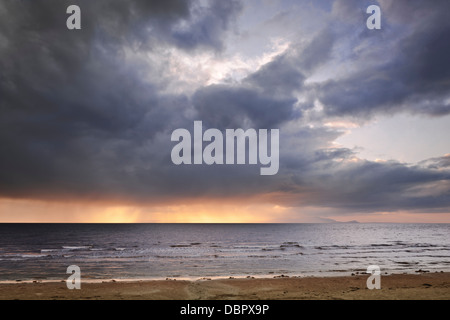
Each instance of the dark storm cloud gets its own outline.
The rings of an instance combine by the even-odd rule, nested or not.
[[[290,95],[293,91],[301,89],[306,78],[292,60],[285,56],[282,56],[277,58],[273,61],[265,65],[259,70],[248,77],[247,81],[261,88],[266,92],[271,94]]]
[[[359,67],[355,72],[342,78],[330,80],[321,84],[316,88],[319,99],[325,106],[326,114],[334,116],[344,116],[349,115],[366,117],[382,112],[400,112],[404,111],[435,116],[450,114],[450,105],[448,101],[450,85],[450,65],[447,60],[450,55],[450,21],[446,13],[450,11],[450,2],[446,1],[427,2],[421,1],[381,1],[383,23],[382,30],[374,31],[369,31],[361,24],[360,36],[354,46],[360,45],[364,39],[368,42],[366,49],[352,55]],[[394,44],[392,39],[398,37]],[[374,56],[373,52],[377,52],[378,56]]]
[[[176,48],[188,54],[206,49],[217,54],[224,48],[224,39],[241,7],[237,1],[207,1],[204,7],[197,1],[174,0],[166,1],[75,1],[3,1],[0,5],[0,156],[0,196],[45,199],[77,199],[81,198],[147,202],[184,200],[193,197],[247,197],[280,191],[284,196],[272,200],[280,205],[333,207],[359,211],[449,207],[447,157],[412,167],[399,163],[351,162],[355,151],[343,148],[330,148],[330,143],[343,133],[333,129],[309,126],[304,116],[318,98],[324,105],[324,123],[329,115],[360,115],[404,109],[406,102],[415,102],[409,107],[418,112],[437,115],[447,113],[449,108],[441,103],[448,90],[448,64],[445,60],[448,22],[439,14],[425,16],[437,24],[402,21],[402,10],[393,10],[390,23],[410,23],[412,33],[399,41],[395,51],[375,73],[359,59],[356,71],[346,77],[312,85],[304,84],[308,77],[334,57],[334,48],[346,36],[328,27],[311,37],[311,41],[297,43],[239,83],[200,87],[191,95],[167,93],[167,88],[177,75],[170,74],[160,51],[165,48]],[[258,166],[174,166],[170,158],[172,131],[178,128],[192,129],[194,120],[202,120],[205,128],[280,128],[280,173],[271,177],[260,177]],[[82,30],[72,32],[65,28],[68,4],[79,4],[82,11]],[[129,59],[134,53],[151,52],[145,66],[138,60]],[[434,184],[433,197],[422,191],[420,186]],[[413,13],[425,9],[414,1]],[[307,102],[298,102],[299,94],[308,97]],[[434,10],[448,8],[443,1]],[[346,12],[335,7],[335,12]]]
[[[206,8],[193,4],[191,11],[191,15],[198,18],[193,20],[192,22],[186,21],[173,31],[173,35],[175,42],[175,44],[183,48],[190,49],[195,48],[200,44],[216,48],[222,48],[221,35],[224,30],[228,29],[230,21],[230,17],[234,17],[241,9],[241,4],[235,0],[231,0],[227,1],[214,1],[210,7]]]
[[[220,129],[233,128],[246,128],[250,127],[259,128],[278,128],[282,122],[292,119],[293,113],[292,105],[297,101],[294,99],[276,99],[265,94],[253,88],[236,87],[225,85],[214,85],[202,89],[196,92],[193,98],[193,103],[197,110],[199,119],[203,119],[209,126]]]
[[[51,1],[37,0],[35,1],[7,1],[2,4],[2,31],[10,35],[20,33],[22,39],[33,34],[35,38],[39,38],[49,40],[49,35],[53,36],[52,40],[60,45],[72,43],[73,35],[69,37],[62,37],[68,30],[63,30],[67,22],[66,8],[70,5],[79,5],[82,13],[82,30],[77,32],[77,37],[82,37],[84,41],[92,40],[94,36],[107,39],[109,45],[113,47],[122,41],[139,46],[152,45],[155,38],[160,41],[167,42],[183,47],[194,48],[200,45],[217,49],[222,46],[220,39],[223,31],[228,28],[230,19],[240,11],[240,4],[235,0],[226,2],[214,0],[208,1],[206,5],[200,5],[198,0],[134,0],[130,1],[112,0],[73,0]],[[25,41],[16,41],[18,45]]]
[[[330,30],[326,29],[314,37],[309,43],[292,45],[286,52],[281,54],[255,72],[251,74],[238,85],[214,85],[199,89],[193,96],[193,104],[198,112],[198,116],[212,126],[223,129],[236,127],[277,128],[285,122],[301,117],[301,111],[294,109],[297,100],[294,93],[302,91],[306,75],[326,61],[330,54],[333,46],[334,37]]]
[[[291,95],[296,91],[302,91],[304,82],[314,69],[324,63],[330,56],[335,39],[333,34],[328,28],[316,35],[307,45],[299,43],[291,45],[286,52],[281,54],[268,63],[262,66],[259,70],[247,77],[244,81],[260,88],[270,94],[274,94],[284,96]]]
[[[360,160],[356,162],[340,162],[353,153],[346,149],[336,149],[336,150],[317,153],[315,160],[304,165],[302,174],[297,173],[292,175],[291,183],[284,186],[293,195],[285,202],[292,206],[308,206],[329,207],[343,210],[347,212],[364,212],[391,211],[415,209],[448,209],[450,205],[450,195],[449,191],[450,179],[450,172],[437,170],[416,166],[411,167],[397,162],[386,162],[382,163]]]
[[[170,161],[160,156],[161,150],[171,150],[166,146],[170,139],[169,130],[187,125],[182,114],[190,107],[187,97],[161,94],[160,89],[166,86],[165,71],[154,62],[146,70],[146,81],[142,80],[139,62],[127,62],[125,48],[149,50],[173,46],[187,47],[180,42],[179,25],[185,25],[184,36],[190,37],[189,48],[199,47],[216,50],[221,48],[221,34],[228,26],[228,21],[239,9],[237,4],[222,5],[220,1],[210,1],[199,16],[193,12],[199,8],[197,1],[174,0],[164,1],[4,1],[0,6],[0,141],[2,148],[0,178],[0,191],[3,196],[30,197],[69,197],[86,196],[94,198],[135,195],[142,198],[152,190],[153,179],[147,171],[155,172]],[[81,7],[81,30],[69,31],[66,27],[66,7],[74,3]],[[202,23],[212,30],[211,38],[195,34],[202,31],[200,27],[189,28]],[[158,145],[157,135],[166,134],[164,146]],[[142,176],[150,178],[144,182]]]

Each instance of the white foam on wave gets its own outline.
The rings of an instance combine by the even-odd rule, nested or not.
[[[89,249],[93,246],[64,246],[61,248],[68,250],[78,250]]]
[[[22,258],[36,258],[47,257],[47,255],[43,254],[24,254],[19,256]]]

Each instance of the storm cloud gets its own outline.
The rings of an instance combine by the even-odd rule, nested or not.
[[[450,54],[450,23],[446,14],[450,9],[450,3],[443,1],[437,1],[432,4],[421,1],[380,1],[384,19],[384,28],[377,35],[370,35],[369,31],[362,26],[354,31],[357,41],[350,57],[358,67],[355,71],[344,77],[327,81],[319,84],[317,89],[317,95],[325,107],[326,115],[341,116],[349,115],[365,117],[382,112],[388,113],[403,112],[433,116],[445,115],[450,113],[449,95],[450,69],[447,58]]]
[[[270,58],[245,61],[245,77],[213,83],[193,81],[189,91],[172,90],[172,85],[185,78],[183,66],[204,67],[196,59],[207,57],[219,62],[231,57],[242,63],[242,56],[229,54],[230,40],[242,37],[242,15],[250,14],[245,2],[180,0],[158,1],[2,1],[0,8],[0,198],[59,200],[95,199],[128,203],[175,203],[208,197],[216,199],[255,198],[262,196],[272,203],[291,207],[312,206],[334,208],[351,212],[367,212],[423,209],[447,211],[450,207],[450,174],[447,155],[415,164],[408,164],[397,161],[376,162],[358,158],[357,151],[332,144],[344,132],[338,128],[324,126],[330,121],[354,119],[365,121],[379,114],[409,113],[438,117],[450,114],[450,45],[449,1],[437,1],[432,4],[421,1],[379,1],[383,14],[383,29],[375,35],[366,32],[364,5],[336,0],[331,8],[317,8],[329,23],[304,39],[301,34],[281,52]],[[204,128],[231,128],[280,129],[280,172],[274,177],[260,177],[258,166],[175,166],[170,159],[171,143],[170,134],[179,127],[192,131],[195,120],[203,121]],[[69,31],[66,27],[66,7],[72,4],[80,5],[82,13],[82,30]],[[355,27],[361,16],[363,22]]]

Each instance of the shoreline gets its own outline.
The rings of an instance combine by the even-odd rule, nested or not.
[[[274,273],[264,274],[250,274],[230,275],[208,276],[197,276],[175,277],[168,276],[141,278],[86,278],[82,277],[82,282],[87,284],[89,283],[122,282],[139,282],[162,281],[198,281],[215,280],[244,279],[266,279],[289,278],[334,278],[360,276],[369,276],[369,274],[363,271],[345,271],[347,272],[321,273],[284,274],[282,273],[278,274]],[[37,278],[33,279],[0,280],[0,284],[14,284],[45,283],[56,283],[65,282],[67,278],[55,279],[44,279]],[[380,276],[407,275],[411,275],[441,273],[450,273],[450,271],[444,270],[434,271],[426,270],[419,270],[411,272],[401,272],[397,273],[393,272],[383,272]]]
[[[279,300],[330,300],[341,299],[356,300],[360,299],[393,300],[401,299],[436,300],[450,300],[450,272],[440,273],[400,274],[381,275],[381,290],[370,290],[366,288],[366,282],[369,275],[342,276],[336,277],[298,277],[246,278],[226,278],[216,279],[202,278],[195,280],[134,280],[130,281],[123,279],[100,280],[96,282],[81,282],[81,290],[67,290],[65,280],[46,282],[26,282],[0,283],[0,300],[99,300],[134,300],[138,299],[151,300]]]

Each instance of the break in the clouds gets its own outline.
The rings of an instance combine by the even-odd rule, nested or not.
[[[414,164],[393,160],[375,162],[359,158],[358,150],[336,145],[334,141],[354,125],[362,125],[379,116],[414,114],[424,117],[444,117],[450,114],[450,26],[448,1],[284,1],[117,1],[3,1],[0,5],[0,168],[0,198],[59,200],[98,200],[152,204],[175,204],[211,198],[227,200],[237,198],[263,200],[282,206],[331,208],[341,212],[368,212],[406,210],[428,212],[450,212],[450,173],[445,145],[440,156]],[[230,128],[280,129],[280,171],[275,177],[260,177],[257,166],[174,166],[170,159],[172,131],[178,128],[192,130],[195,119],[203,121],[204,126],[223,130]],[[382,10],[382,30],[367,30],[365,9],[371,4],[379,4]],[[70,31],[66,28],[66,8],[71,4],[79,4],[82,14],[82,29]]]

